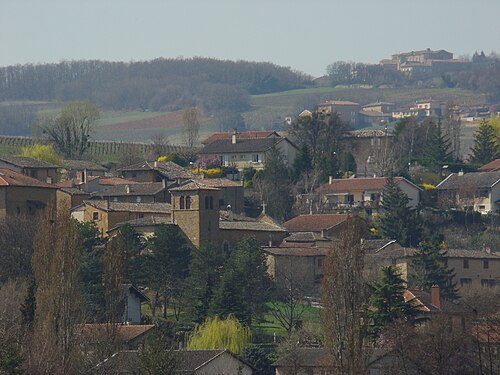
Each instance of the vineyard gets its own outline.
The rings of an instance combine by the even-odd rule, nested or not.
[[[150,153],[153,149],[153,144],[148,143],[132,142],[106,141],[91,141],[88,153],[91,158],[101,160],[105,160],[114,159],[118,156],[123,155],[144,155]],[[22,147],[31,146],[38,143],[45,143],[48,141],[31,137],[11,136],[2,136],[0,138],[0,155],[5,154],[16,154],[21,152]],[[170,153],[174,152],[181,153],[186,150],[183,146],[165,145],[166,153]]]

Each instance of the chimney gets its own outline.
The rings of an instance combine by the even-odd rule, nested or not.
[[[83,172],[83,183],[86,184],[87,184],[88,180],[87,182],[87,169],[85,168]]]
[[[157,166],[158,168],[158,163],[155,159],[154,164],[155,169]]]
[[[237,142],[237,132],[236,128],[235,128],[232,135],[231,142],[232,144],[236,144]]]
[[[331,176],[329,176],[329,183],[331,186],[333,179],[333,177]]]
[[[441,309],[440,292],[440,287],[437,285],[433,285],[431,289],[431,302],[436,308]]]
[[[272,239],[270,238],[268,243],[268,247],[272,247],[273,245]]]
[[[128,185],[125,185],[125,189],[127,194],[130,194],[130,185],[126,184]]]
[[[458,173],[458,176],[463,176],[464,174],[464,172],[462,168]]]
[[[165,189],[166,187],[166,180],[164,179],[162,179],[162,188]]]

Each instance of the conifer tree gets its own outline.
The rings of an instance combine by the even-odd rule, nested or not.
[[[452,153],[450,150],[450,142],[448,138],[444,135],[442,131],[441,120],[439,120],[434,129],[433,135],[430,141],[428,152],[427,163],[430,168],[435,172],[440,172],[443,165],[447,163],[452,161]]]
[[[403,294],[406,287],[405,282],[401,275],[395,267],[391,266],[382,267],[382,275],[381,280],[375,283],[372,295],[370,301],[370,306],[376,309],[369,312],[369,316],[373,319],[374,325],[373,335],[377,336],[381,329],[385,326],[399,319],[411,322],[416,316],[418,311],[411,301],[405,302]]]
[[[380,229],[384,237],[398,241],[402,246],[413,246],[419,243],[421,232],[421,224],[416,210],[409,206],[409,199],[399,186],[395,178],[389,177],[383,190],[382,195],[382,201],[381,205],[382,211]]]
[[[420,288],[427,292],[431,291],[432,286],[436,285],[440,287],[440,295],[444,298],[450,300],[458,298],[456,286],[453,282],[454,272],[446,266],[446,253],[444,250],[444,244],[441,243],[437,237],[426,241],[422,241],[419,245],[413,261],[413,265],[416,270],[410,280],[410,286]]]
[[[485,164],[500,157],[500,147],[499,140],[497,136],[493,127],[486,121],[482,121],[478,129],[474,134],[474,145],[472,149],[472,157],[471,162],[478,164]]]

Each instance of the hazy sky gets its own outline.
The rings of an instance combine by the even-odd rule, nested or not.
[[[365,62],[377,62],[393,53],[428,48],[449,50],[458,56],[479,50],[500,52],[500,0],[286,0],[157,0],[0,0],[0,66],[15,64],[53,62],[76,59],[96,59],[120,61],[145,60],[157,57],[182,57],[204,56],[236,60],[268,61],[294,68],[315,76],[324,74],[327,64],[337,60],[349,60]]]

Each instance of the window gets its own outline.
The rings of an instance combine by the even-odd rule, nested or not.
[[[92,218],[95,222],[96,221],[99,219],[99,213],[96,211],[95,210],[92,214]]]
[[[209,199],[207,195],[205,198],[205,209],[209,209]]]
[[[464,259],[463,262],[463,267],[464,269],[468,269],[469,267],[469,261],[468,259]]]
[[[496,281],[493,279],[481,279],[481,286],[484,287],[495,287],[496,285]]]
[[[139,213],[138,216],[138,218],[143,218],[144,217],[144,213]]]
[[[318,259],[317,261],[317,265],[319,269],[322,269],[323,261],[323,259]]]
[[[30,173],[30,175],[32,178],[36,178],[37,176],[37,174],[36,170],[31,170]]]
[[[348,194],[346,197],[346,203],[352,204],[354,201],[354,195]]]
[[[136,202],[139,203],[141,202],[141,197],[139,196],[136,197]]]
[[[210,209],[213,209],[214,205],[213,204],[213,197],[211,196],[210,195],[209,200]]]
[[[467,286],[472,284],[472,279],[468,278],[461,278],[460,280],[460,284],[463,288],[463,286]]]
[[[483,263],[483,269],[488,269],[489,267],[489,262],[488,260],[484,260]]]
[[[180,196],[180,209],[184,209],[184,196]]]
[[[137,177],[137,173],[136,172],[132,172],[132,176],[133,178]]]
[[[225,205],[224,199],[219,199],[219,208],[224,209],[226,208]]]
[[[192,197],[188,196],[186,198],[186,209],[190,209],[191,207],[191,198]]]
[[[253,154],[252,157],[252,162],[254,163],[258,163],[259,161],[259,155],[257,154]]]
[[[113,197],[113,202],[118,202],[118,197]]]

